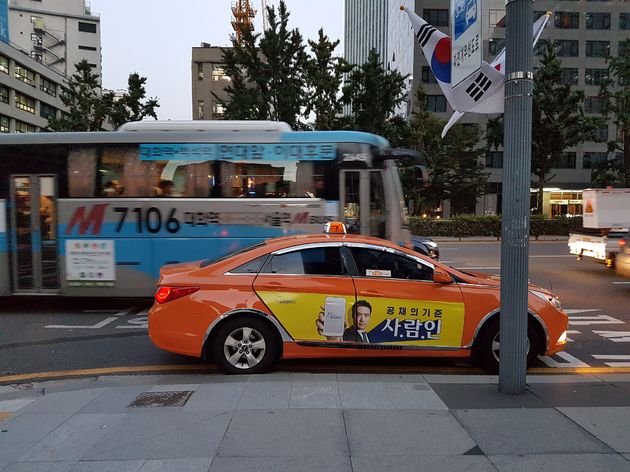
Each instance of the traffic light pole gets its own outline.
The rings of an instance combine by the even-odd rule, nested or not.
[[[532,108],[533,76],[532,72],[533,10],[531,0],[510,0],[506,6],[506,61],[504,135],[503,201],[502,216],[501,273],[500,359],[499,391],[508,394],[521,394],[525,392],[526,384],[527,337],[528,260],[530,211]]]

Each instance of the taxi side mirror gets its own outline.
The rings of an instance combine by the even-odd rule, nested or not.
[[[439,269],[435,269],[433,273],[433,282],[437,283],[446,284],[451,283],[453,282],[453,278],[446,272]]]

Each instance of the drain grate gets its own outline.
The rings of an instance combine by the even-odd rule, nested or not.
[[[165,391],[163,392],[144,392],[138,395],[129,405],[130,408],[147,407],[175,407],[184,406],[194,391]]]

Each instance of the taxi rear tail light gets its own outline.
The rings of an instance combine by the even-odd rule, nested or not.
[[[185,296],[193,293],[199,290],[199,287],[172,287],[164,286],[159,288],[155,295],[156,302],[162,304]]]

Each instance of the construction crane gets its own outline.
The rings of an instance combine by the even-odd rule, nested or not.
[[[242,42],[244,32],[249,30],[250,31],[254,31],[253,19],[257,13],[251,6],[249,0],[238,0],[233,2],[232,3],[232,13],[234,17],[231,23],[236,35],[237,42]]]

